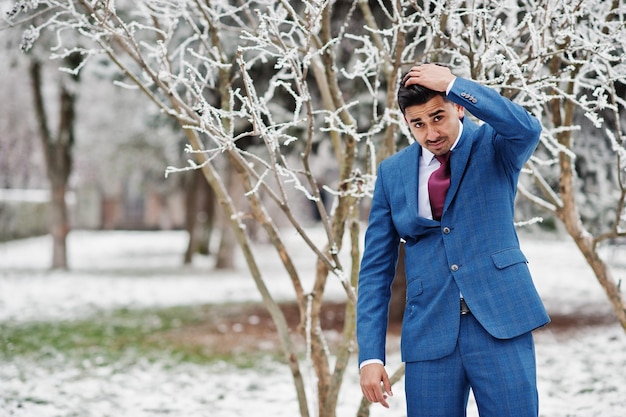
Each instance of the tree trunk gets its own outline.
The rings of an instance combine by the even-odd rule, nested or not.
[[[224,219],[221,223],[220,228],[221,232],[220,243],[216,259],[215,269],[234,269],[234,253],[237,243],[237,242],[234,232],[230,226],[229,219]],[[237,179],[237,172],[228,164],[225,169],[225,175],[227,179],[227,183],[228,193],[233,200],[235,206],[239,206],[238,201],[242,191],[239,183]],[[225,216],[226,214],[220,212],[219,216]]]
[[[197,228],[198,212],[198,184],[200,181],[199,176],[203,174],[199,171],[194,171],[187,174],[187,181],[185,181],[185,229],[188,234],[188,244],[184,256],[184,264],[191,264],[194,252],[196,253],[198,245],[198,232]]]
[[[30,64],[29,73],[31,80],[31,85],[40,138],[46,163],[46,170],[51,189],[50,230],[53,240],[52,269],[67,269],[67,236],[70,229],[69,218],[66,201],[67,184],[72,168],[72,149],[74,141],[75,108],[76,98],[71,84],[78,82],[78,75],[62,75],[59,84],[59,123],[56,135],[52,135],[49,128],[47,112],[43,93],[42,64],[36,59],[32,59]],[[66,58],[65,62],[69,67],[74,68],[79,65],[82,60],[82,55],[75,53]]]
[[[52,184],[51,200],[50,215],[49,219],[50,223],[50,231],[53,242],[52,269],[68,269],[67,256],[67,236],[70,230],[66,200],[66,183]]]
[[[584,227],[576,201],[576,191],[574,186],[575,172],[571,155],[564,152],[559,152],[559,189],[562,205],[556,210],[556,214],[563,223],[568,233],[573,239],[593,271],[598,281],[604,290],[622,327],[626,332],[626,306],[621,292],[619,283],[615,282],[607,265],[601,258],[597,251],[597,241],[589,231]],[[559,99],[553,99],[550,104],[552,121],[555,127],[567,127],[557,134],[558,143],[566,149],[572,149],[572,130],[568,128],[574,125],[574,114],[576,109],[574,103],[570,100],[563,102]],[[563,63],[555,56],[550,62],[551,73],[557,76]],[[574,92],[574,82],[569,82],[565,89],[571,97]],[[573,69],[574,76],[578,69]]]
[[[575,201],[574,178],[574,171],[571,156],[561,153],[559,161],[561,170],[559,182],[561,198],[563,202],[563,206],[557,210],[557,215],[563,223],[568,233],[573,239],[595,274],[596,278],[604,290],[622,327],[626,332],[626,306],[619,285],[612,276],[610,269],[604,260],[599,256],[595,239],[586,229],[583,224]],[[564,134],[559,142],[567,146],[571,145],[568,138],[569,134]]]

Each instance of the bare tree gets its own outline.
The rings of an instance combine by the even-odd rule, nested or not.
[[[34,106],[37,117],[39,134],[46,163],[46,170],[51,189],[50,231],[53,241],[52,269],[67,269],[67,236],[70,230],[69,216],[66,198],[68,187],[68,180],[72,170],[72,149],[75,141],[74,132],[75,122],[76,84],[79,79],[79,73],[59,76],[58,95],[59,118],[56,132],[51,130],[47,107],[43,91],[45,83],[42,74],[42,62],[36,57],[31,57],[29,68]],[[64,58],[64,64],[71,68],[79,67],[83,57],[78,53],[71,53]]]
[[[210,243],[215,217],[215,211],[213,206],[214,200],[212,196],[211,190],[202,176],[201,171],[195,171],[186,176],[185,189],[185,228],[189,236],[188,244],[184,256],[184,264],[191,264],[195,253],[210,254]]]
[[[525,13],[510,13],[513,5],[507,1],[492,5],[488,14],[460,13],[457,30],[466,25],[476,29],[466,36],[454,36],[454,25],[437,35],[452,57],[469,63],[472,77],[500,88],[503,94],[514,97],[523,103],[544,121],[543,143],[527,166],[534,183],[534,189],[519,187],[521,193],[559,219],[582,253],[604,289],[618,319],[626,331],[626,305],[619,281],[614,278],[609,267],[599,252],[601,242],[626,236],[626,212],[624,206],[626,195],[626,154],[624,146],[625,131],[621,123],[624,119],[626,101],[616,93],[626,83],[626,33],[624,5],[617,1],[596,2],[580,0],[570,3],[529,0],[517,3]],[[608,208],[614,213],[613,218],[594,235],[580,213],[582,188],[576,173],[576,140],[603,142],[603,136],[607,136],[614,159],[608,162],[614,169],[613,193],[596,202],[598,212]],[[576,134],[582,130],[576,116],[586,117],[580,122],[597,128],[591,138]]]
[[[529,166],[520,192],[561,219],[603,284],[620,322],[626,327],[623,295],[597,251],[599,243],[611,237],[624,236],[624,132],[621,125],[625,102],[615,92],[624,77],[625,10],[619,2],[584,0],[568,3],[553,0],[416,2],[408,0],[368,2],[360,1],[191,1],[17,1],[14,12],[47,17],[45,23],[26,32],[29,43],[46,29],[57,35],[56,55],[62,58],[78,51],[86,58],[104,54],[119,67],[127,82],[140,88],[148,99],[179,123],[188,138],[187,152],[193,157],[187,168],[168,168],[168,173],[200,169],[225,213],[253,278],[278,329],[286,361],[293,376],[301,415],[334,416],[339,390],[354,344],[354,305],[360,255],[362,204],[371,193],[377,162],[405,144],[410,136],[394,102],[397,80],[404,66],[420,61],[442,62],[455,68],[456,72],[497,88],[545,121],[542,144]],[[616,196],[604,202],[615,210],[614,221],[596,238],[587,232],[577,210],[573,139],[577,131],[573,115],[582,112],[613,141]],[[260,225],[278,254],[295,292],[302,322],[297,331],[307,340],[304,360],[280,309],[266,285],[267,271],[262,271],[244,220],[251,217]],[[341,343],[331,352],[319,323],[329,276],[339,281],[346,293],[346,319]],[[308,289],[276,220],[287,221],[309,247],[317,265],[313,284]],[[295,195],[302,195],[317,208],[325,236],[322,243],[303,225]],[[337,169],[334,183],[319,183],[320,168],[315,150],[326,144],[333,151],[323,159]],[[302,366],[309,365],[315,370],[315,400],[309,398]],[[226,167],[236,172],[243,194],[231,195]],[[83,47],[63,40],[67,31],[81,33]],[[605,125],[597,116],[600,109],[613,113],[614,125]],[[322,188],[334,196],[333,209],[328,211],[321,197]],[[248,207],[244,214],[235,201],[244,196]]]
[[[75,140],[76,101],[77,85],[80,78],[78,72],[71,74],[58,73],[58,65],[46,65],[48,52],[45,44],[28,55],[27,73],[30,84],[31,97],[35,114],[37,135],[39,139],[44,159],[46,176],[50,186],[49,230],[53,240],[53,247],[51,265],[52,269],[67,269],[67,246],[66,239],[70,229],[69,216],[66,197],[68,189],[68,182],[72,169],[72,152]],[[63,65],[72,68],[80,66],[84,57],[78,53],[70,53],[63,56]],[[44,92],[52,88],[56,87],[56,97],[52,98]],[[50,109],[57,111],[56,117],[50,115]],[[53,70],[56,76],[45,76]],[[56,121],[56,127],[51,125]]]
[[[599,252],[600,244],[626,235],[626,155],[625,148],[626,130],[623,125],[626,103],[623,95],[617,95],[617,89],[626,83],[626,27],[624,21],[626,14],[623,3],[616,0],[597,3],[589,2],[577,2],[563,6],[568,12],[564,16],[546,11],[544,18],[549,18],[552,23],[542,28],[547,34],[544,38],[553,39],[553,43],[546,43],[545,59],[547,70],[543,77],[549,79],[550,85],[547,91],[549,98],[544,105],[547,135],[545,144],[558,173],[558,186],[547,188],[537,160],[530,167],[543,200],[540,204],[554,212],[561,221],[594,272],[605,292],[622,326],[626,331],[626,304],[620,284]],[[575,140],[594,140],[576,135],[581,126],[576,123],[577,114],[582,114],[598,129],[594,139],[599,141],[604,134],[609,138],[614,153],[609,165],[615,167],[615,188],[606,202],[599,202],[597,210],[603,210],[603,203],[608,205],[614,213],[614,217],[595,234],[591,232],[590,224],[584,222],[580,213],[580,188],[575,168],[576,158]]]

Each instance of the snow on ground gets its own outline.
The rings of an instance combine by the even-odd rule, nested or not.
[[[34,320],[57,320],[94,314],[101,310],[125,307],[133,308],[261,300],[243,263],[236,272],[217,272],[211,269],[211,258],[197,258],[192,266],[180,266],[187,238],[183,232],[97,232],[74,231],[69,237],[70,272],[49,272],[51,238],[41,237],[0,244],[0,322],[16,323]],[[135,361],[102,366],[97,359],[80,367],[64,364],[63,358],[52,357],[37,363],[21,358],[9,363],[0,363],[0,416],[35,417],[88,417],[115,416],[145,417],[158,415],[227,417],[246,416],[295,417],[298,411],[288,369],[283,364],[263,363],[254,369],[238,369],[226,363],[206,366]],[[541,415],[545,417],[623,417],[626,413],[626,336],[617,324],[585,328],[565,333],[544,330],[536,334]],[[611,312],[603,292],[572,242],[524,237],[522,243],[539,291],[552,314],[572,314],[576,312],[602,314]],[[270,248],[260,247],[262,266],[271,292],[279,299],[291,299],[294,293]],[[337,416],[354,416],[361,397],[355,363],[346,376]],[[405,416],[402,385],[398,384],[389,410],[373,406],[372,417]],[[301,271],[313,272],[313,255],[306,247],[293,252]],[[329,289],[331,299],[342,299],[342,289],[333,279]],[[389,369],[393,370],[401,363],[396,351],[389,356]],[[623,264],[613,270],[618,279],[626,274],[626,268]],[[297,235],[288,235],[290,249],[300,242]],[[468,416],[477,416],[475,405],[471,404]],[[623,255],[610,253],[612,260],[624,259]]]
[[[71,233],[68,242],[70,272],[52,272],[48,270],[51,262],[51,238],[47,236],[0,244],[0,320],[26,321],[36,319],[59,319],[92,312],[104,308],[164,306],[262,300],[242,260],[237,271],[216,271],[211,268],[211,258],[196,257],[192,266],[182,266],[183,254],[186,248],[186,233],[177,231],[165,232],[92,232],[76,231]],[[279,300],[294,299],[294,291],[286,282],[287,276],[277,264],[278,259],[271,249],[261,245],[258,260],[272,294]],[[312,252],[306,248],[297,251],[295,262],[305,277],[312,277],[314,268]],[[339,280],[330,280],[329,297],[343,299]],[[286,238],[298,241],[295,232]]]

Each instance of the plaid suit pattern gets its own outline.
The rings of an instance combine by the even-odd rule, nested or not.
[[[513,224],[513,211],[518,177],[523,166],[537,146],[541,127],[538,121],[519,106],[503,98],[496,92],[469,80],[457,78],[448,97],[485,123],[479,125],[466,116],[463,120],[463,132],[460,140],[450,156],[451,180],[440,222],[418,217],[418,164],[421,148],[415,143],[383,161],[379,166],[370,215],[359,281],[357,311],[357,337],[359,348],[359,361],[376,358],[385,361],[385,343],[388,306],[400,239],[405,240],[405,267],[407,279],[407,302],[403,324],[401,349],[403,361],[409,362],[437,360],[452,354],[457,348],[462,319],[459,313],[459,292],[463,295],[472,312],[472,318],[486,330],[486,335],[493,339],[512,340],[548,323],[549,318],[535,288]]]

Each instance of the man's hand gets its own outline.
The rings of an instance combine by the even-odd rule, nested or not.
[[[388,375],[383,365],[376,363],[364,366],[361,370],[360,379],[360,383],[363,394],[370,402],[376,402],[389,409],[389,405],[386,400],[388,396],[393,396]]]
[[[422,64],[424,65],[413,66],[404,79],[404,86],[407,87],[415,84],[420,85],[435,91],[444,92],[451,81],[456,78],[447,67],[434,64]]]

